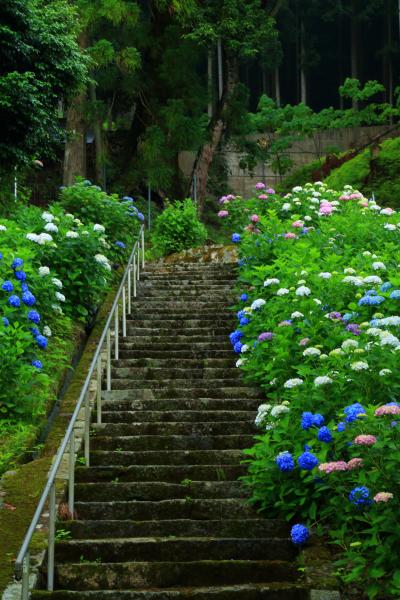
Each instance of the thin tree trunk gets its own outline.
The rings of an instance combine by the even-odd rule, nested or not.
[[[104,162],[104,151],[103,138],[102,131],[99,119],[96,114],[93,126],[94,131],[95,149],[95,161],[96,183],[100,185],[104,186],[104,172],[103,168]],[[91,102],[95,104],[97,100],[96,90],[95,83],[90,83],[89,88],[90,98]]]
[[[305,34],[304,22],[302,19],[301,26],[301,34],[300,57],[301,64],[300,69],[300,77],[301,97],[301,101],[303,104],[307,104],[307,81],[306,74],[304,66],[305,58],[305,48],[304,44]]]
[[[358,28],[359,30],[357,19],[357,4],[356,0],[352,0],[351,32],[351,77],[358,80],[358,73],[359,75],[358,66]],[[358,109],[358,101],[355,99],[353,99],[352,104],[354,109]]]
[[[198,209],[200,216],[203,213],[206,196],[209,171],[216,152],[221,141],[226,127],[226,122],[225,118],[227,106],[232,93],[238,81],[238,65],[236,59],[227,57],[226,62],[226,81],[223,96],[216,112],[209,126],[209,137],[207,142],[200,148],[193,168],[191,180],[191,191],[192,197],[194,190],[194,181],[196,176],[197,186],[197,193]]]
[[[208,77],[208,116],[211,121],[213,113],[213,53],[211,47],[208,51],[207,71]]]
[[[281,105],[281,100],[280,79],[280,71],[278,66],[277,68],[275,68],[274,76],[275,84],[275,94],[276,104],[279,108]]]

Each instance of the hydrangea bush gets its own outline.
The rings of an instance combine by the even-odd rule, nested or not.
[[[245,481],[251,486],[253,501],[271,516],[284,514],[293,522],[292,541],[299,544],[307,542],[309,529],[329,537],[345,555],[338,565],[345,582],[363,581],[370,599],[384,593],[398,598],[400,590],[400,572],[396,549],[400,543],[399,508],[399,403],[400,373],[397,365],[400,354],[400,245],[400,215],[390,208],[383,208],[349,186],[339,193],[318,182],[295,188],[283,198],[259,184],[256,197],[249,200],[230,196],[221,198],[226,224],[240,249],[240,282],[237,329],[230,335],[233,351],[239,355],[237,365],[248,379],[256,382],[264,388],[268,401],[260,406],[256,420],[260,430],[255,446],[248,451],[249,471]]]

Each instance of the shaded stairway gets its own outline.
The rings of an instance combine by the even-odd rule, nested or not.
[[[233,303],[234,266],[202,263],[149,267],[143,276],[139,297],[128,323],[128,336],[120,343],[120,359],[112,363],[113,392],[103,392],[103,425],[95,425],[91,446],[91,466],[76,468],[76,521],[59,525],[70,532],[71,538],[56,543],[56,588],[55,592],[33,591],[32,598],[118,600],[164,600],[175,599],[254,600],[258,599],[301,600],[309,596],[299,580],[294,549],[288,538],[287,524],[260,518],[243,500],[244,492],[237,479],[244,471],[241,450],[251,445],[256,411],[262,397],[261,392],[242,382],[228,339],[233,322],[226,307]]]

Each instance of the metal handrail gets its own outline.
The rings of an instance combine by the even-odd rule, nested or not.
[[[75,427],[80,411],[84,405],[85,411],[84,432],[83,436],[85,464],[88,468],[90,461],[90,418],[89,389],[90,383],[97,367],[96,399],[97,409],[97,423],[101,424],[102,413],[101,409],[102,377],[102,354],[104,343],[107,349],[106,366],[106,383],[107,391],[111,391],[111,326],[114,317],[114,353],[115,359],[119,359],[119,305],[122,297],[122,336],[126,338],[126,317],[131,311],[131,299],[137,295],[137,282],[140,276],[140,268],[144,268],[145,261],[144,254],[144,225],[142,225],[137,239],[134,244],[117,293],[99,341],[77,403],[65,434],[57,453],[33,517],[15,562],[15,578],[22,581],[21,600],[28,600],[29,594],[29,584],[30,558],[29,549],[32,538],[45,506],[47,499],[49,499],[48,555],[47,574],[47,591],[54,591],[54,562],[55,540],[56,506],[56,493],[55,480],[65,452],[69,444],[68,502],[69,511],[73,519],[74,513],[74,475],[76,459],[75,446]]]

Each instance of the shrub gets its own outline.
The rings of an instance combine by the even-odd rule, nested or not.
[[[205,227],[199,220],[197,215],[196,208],[191,199],[169,203],[163,212],[157,218],[152,236],[152,241],[156,249],[163,254],[169,254],[198,246],[205,242],[207,235],[207,231]]]
[[[368,176],[370,167],[370,154],[368,150],[365,150],[353,158],[354,159],[349,160],[336,169],[335,168],[325,180],[326,185],[335,189],[336,190],[342,190],[345,185],[351,185],[361,190]]]

